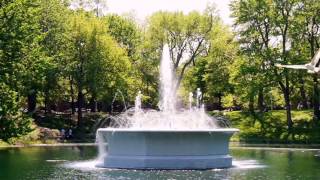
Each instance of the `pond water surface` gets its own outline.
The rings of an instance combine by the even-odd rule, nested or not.
[[[266,148],[262,149],[240,148],[231,148],[231,154],[234,158],[233,167],[226,169],[218,169],[198,171],[194,170],[175,171],[171,170],[167,171],[147,170],[128,170],[106,169],[96,168],[94,160],[97,155],[97,148],[94,146],[72,146],[70,147],[35,147],[13,148],[0,148],[0,179],[66,179],[119,179],[123,180],[130,179],[177,179],[181,180],[190,179],[273,179],[320,179],[320,150],[294,149],[276,149]]]

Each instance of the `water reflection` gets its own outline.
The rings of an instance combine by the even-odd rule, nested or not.
[[[150,170],[146,171],[136,170],[121,170],[97,168],[95,165],[97,163],[89,159],[95,159],[97,152],[96,147],[90,147],[79,146],[75,147],[43,147],[21,148],[14,148],[0,149],[0,179],[182,179],[261,179],[318,179],[320,176],[320,172],[317,167],[320,167],[320,151],[285,150],[269,149],[231,149],[231,154],[234,156],[233,167],[228,169],[217,169],[201,171],[162,171]]]

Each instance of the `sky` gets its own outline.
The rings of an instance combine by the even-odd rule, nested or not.
[[[229,6],[230,0],[107,0],[107,8],[108,6],[107,12],[111,13],[124,14],[134,14],[138,21],[144,21],[146,17],[150,16],[154,12],[161,10],[174,11],[182,11],[186,13],[194,10],[203,11],[208,3],[215,3],[217,7],[220,16],[225,23],[232,26],[232,20],[230,17],[230,13]]]

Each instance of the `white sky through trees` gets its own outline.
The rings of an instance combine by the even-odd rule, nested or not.
[[[161,10],[174,11],[182,11],[186,13],[195,10],[199,11],[203,11],[208,3],[212,4],[213,2],[216,6],[220,16],[225,23],[229,25],[233,24],[232,23],[232,19],[230,17],[230,13],[229,6],[230,0],[107,0],[107,5],[108,7],[107,12],[111,13],[124,14],[133,14],[139,21],[143,21],[146,17],[157,11]]]

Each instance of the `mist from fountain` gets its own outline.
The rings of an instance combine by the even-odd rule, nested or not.
[[[168,45],[164,45],[161,58],[160,67],[160,98],[159,107],[160,111],[152,110],[144,110],[142,107],[142,102],[143,96],[139,90],[135,100],[135,105],[134,110],[130,109],[127,111],[113,118],[113,122],[110,127],[122,128],[143,129],[191,129],[207,129],[218,128],[216,119],[206,114],[205,111],[204,105],[201,105],[202,95],[200,88],[197,88],[196,93],[196,107],[193,106],[194,97],[192,92],[189,93],[189,108],[185,109],[177,109],[176,105],[177,103],[177,98],[175,86],[176,82],[173,70],[173,64],[170,58],[169,48]]]
[[[188,98],[189,102],[189,110],[192,110],[193,97],[193,93],[191,92],[189,92],[189,100]]]
[[[138,91],[138,95],[136,96],[135,103],[135,115],[139,115],[137,114],[141,113],[142,109],[141,107],[142,103],[141,100],[142,96],[141,91]]]
[[[161,98],[159,107],[162,112],[167,113],[174,113],[176,110],[176,101],[175,80],[173,72],[172,62],[170,58],[169,48],[167,44],[163,46],[163,50],[160,65],[160,96]]]

